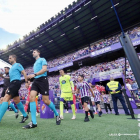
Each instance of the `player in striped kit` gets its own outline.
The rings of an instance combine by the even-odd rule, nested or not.
[[[84,76],[83,75],[79,75],[78,77],[77,92],[78,93],[82,94],[81,95],[81,99],[83,107],[84,105],[85,113],[85,117],[84,122],[88,122],[89,120],[88,115],[88,113],[89,111],[92,119],[94,118],[93,112],[88,108],[88,105],[90,93],[91,92],[93,97],[94,97],[94,94],[91,88],[88,83],[84,81]],[[90,89],[90,92],[89,91]]]
[[[94,95],[95,95],[94,100],[95,103],[98,109],[99,113],[98,114],[100,118],[102,114],[101,106],[100,108],[101,95],[100,92],[96,89],[94,85],[92,87]]]
[[[109,108],[111,115],[112,113],[112,108],[111,110],[109,99],[107,94],[105,94],[104,90],[102,93],[102,101],[104,102],[104,106],[106,111],[106,114],[108,114],[108,111],[107,106]]]

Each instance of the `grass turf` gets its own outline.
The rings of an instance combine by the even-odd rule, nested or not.
[[[31,116],[29,116],[29,120],[24,124],[20,124],[19,122],[21,118],[20,115],[18,119],[15,119],[14,113],[9,111],[7,111],[1,123],[0,124],[0,140],[138,140],[138,124],[138,120],[126,119],[131,117],[129,116],[122,115],[116,116],[113,114],[103,114],[102,117],[98,117],[98,115],[95,115],[95,118],[92,120],[90,117],[90,121],[85,123],[83,120],[84,120],[84,114],[77,114],[77,116],[76,120],[71,120],[72,114],[64,114],[64,120],[61,121],[61,125],[57,126],[55,122],[55,119],[41,119],[37,117],[38,126],[37,128],[26,130],[28,129],[22,129],[22,126],[26,125],[31,119]],[[137,134],[137,135],[133,136],[123,136],[125,135],[119,136],[110,136],[108,135],[112,133],[113,134],[119,134],[117,133],[126,134]]]

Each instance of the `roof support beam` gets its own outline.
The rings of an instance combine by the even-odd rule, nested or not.
[[[67,40],[71,45],[72,46],[74,47],[76,51],[78,51],[77,47],[70,41],[66,33],[65,32],[65,37]],[[63,34],[64,33],[62,29],[58,26],[58,30]]]
[[[65,56],[65,54],[64,49],[59,45],[57,43],[49,34],[48,32],[47,34],[45,34],[50,40],[54,40],[53,41],[52,43],[56,44],[54,45],[61,49],[61,53],[62,51]]]
[[[46,48],[53,57],[54,59],[55,55],[49,48],[50,47],[47,47],[44,43],[43,44],[41,40],[40,42],[40,40],[36,38],[36,39],[40,44],[41,46],[42,44],[45,48],[46,46]]]
[[[99,23],[98,18],[93,19],[95,20],[97,25],[100,32],[100,34],[104,39],[105,36],[103,31]],[[93,17],[97,16],[99,15],[95,15],[94,9],[90,6],[92,5],[89,5],[89,9],[92,16]]]

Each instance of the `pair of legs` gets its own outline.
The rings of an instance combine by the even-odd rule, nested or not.
[[[36,114],[36,105],[35,100],[36,96],[38,93],[42,94],[42,99],[45,104],[48,105],[48,106],[54,113],[56,117],[56,124],[59,125],[60,125],[61,121],[58,113],[56,110],[55,106],[49,99],[49,85],[47,76],[42,76],[44,77],[35,78],[31,88],[30,97],[30,105],[31,117],[32,121],[27,125],[22,128],[26,128],[25,129],[33,128],[37,127]]]
[[[7,88],[4,88],[2,94],[1,93],[0,104],[0,109],[2,104],[2,103],[7,90]],[[14,105],[10,102],[10,99],[8,102],[8,106],[12,108],[12,109],[16,114],[18,112]]]
[[[99,117],[101,117],[102,113],[102,111],[100,105],[100,101],[96,101],[98,102],[95,102],[96,105],[98,109],[99,114],[98,112]]]
[[[0,110],[1,110],[0,113],[0,121],[1,121],[8,107],[8,103],[12,97],[12,95],[6,94],[4,95],[6,96],[4,96],[2,104]],[[13,98],[13,100],[16,104],[19,110],[20,110],[24,117],[27,117],[27,113],[26,115],[23,105],[20,101],[20,100],[19,96],[17,96]]]
[[[113,105],[114,107],[115,114],[119,114],[117,104],[117,100],[119,99],[122,105],[125,112],[125,114],[129,114],[128,109],[126,106],[124,98],[122,94],[123,93],[115,93],[117,94],[112,94]]]
[[[95,104],[94,99],[95,98],[91,97],[91,100],[93,108],[95,112],[96,115],[97,113],[96,107]]]
[[[32,121],[32,125],[31,127],[30,123],[27,125],[22,128],[32,128],[37,127],[36,112],[36,106],[35,99],[38,92],[34,90],[31,90],[30,97],[30,105],[31,117]],[[45,104],[52,110],[57,118],[58,120],[59,115],[55,108],[54,104],[49,100],[49,94],[45,95],[42,95],[42,99]],[[58,126],[60,124],[59,122]]]
[[[61,97],[60,100],[60,116],[62,120],[63,118],[63,103],[66,101],[70,103],[71,105],[73,115],[72,119],[75,119],[76,117],[75,111],[75,107],[73,103],[73,97],[72,99],[73,96],[69,97]],[[62,93],[62,95],[63,95],[63,94]]]
[[[106,103],[104,103],[104,106],[105,108],[107,114],[108,112],[107,106],[109,109],[111,113],[112,111],[110,104]]]
[[[92,116],[92,120],[94,118],[93,111],[92,112],[88,106],[89,98],[90,97],[83,97],[82,99],[81,97],[82,104],[84,108],[85,112],[85,121],[84,119],[85,122],[89,121],[88,114],[89,111],[91,118]]]

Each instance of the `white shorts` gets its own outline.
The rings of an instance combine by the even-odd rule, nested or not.
[[[91,97],[91,101],[94,102],[94,97]]]

